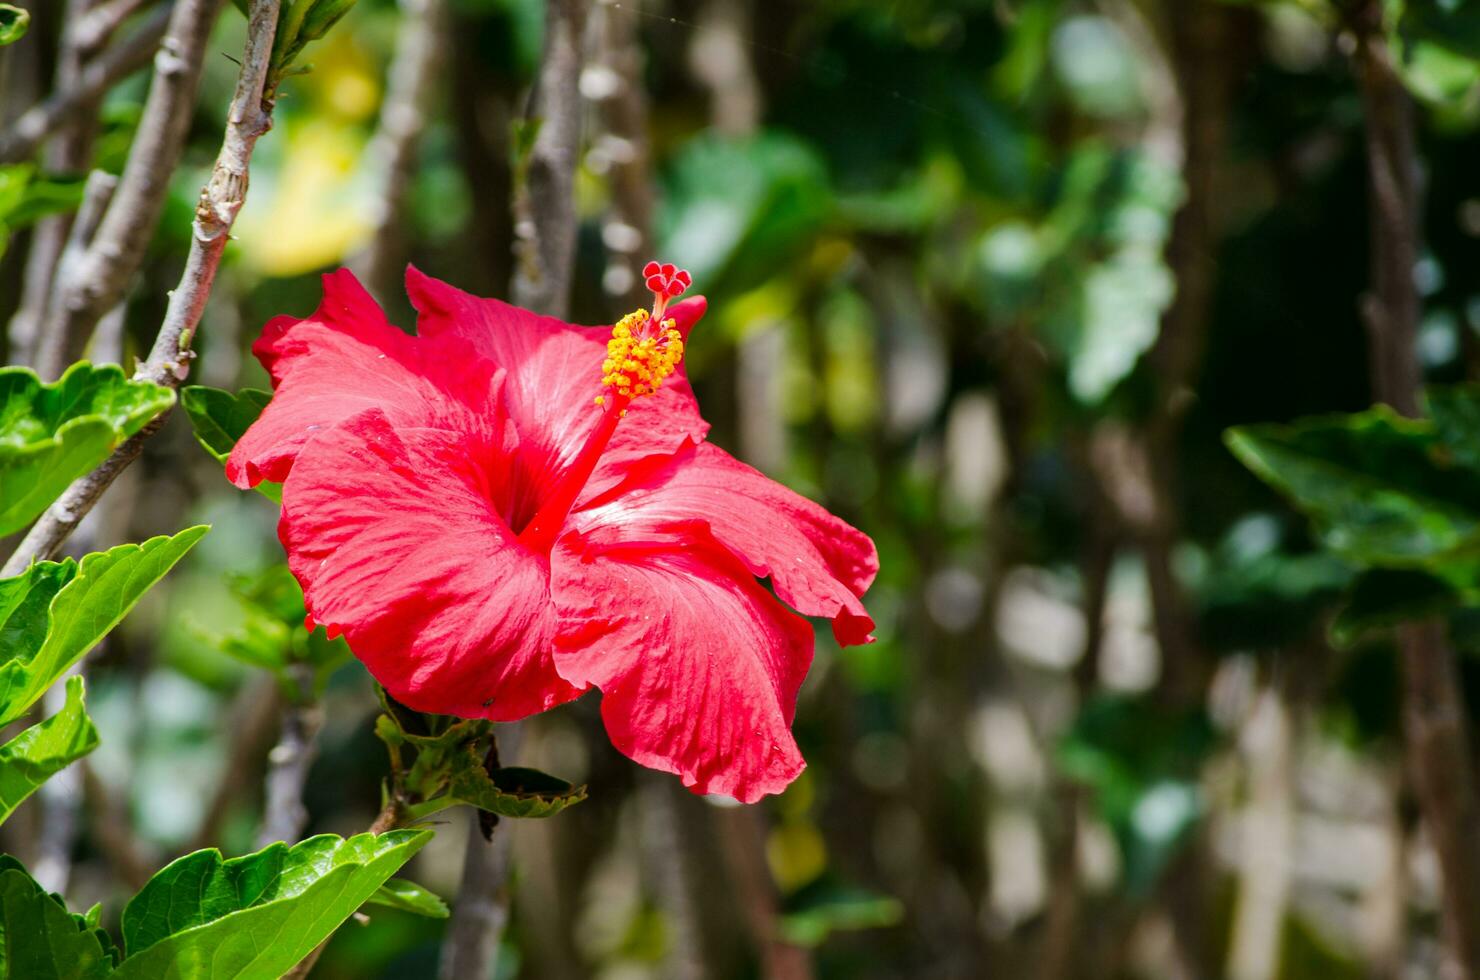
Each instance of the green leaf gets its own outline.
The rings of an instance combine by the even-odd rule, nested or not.
[[[306,610],[302,589],[285,564],[276,563],[255,574],[233,576],[228,580],[231,590],[243,606],[244,618],[240,625],[226,633],[217,633],[191,624],[195,633],[210,646],[239,661],[277,673],[286,681],[285,669],[294,664],[307,664],[313,668],[316,689],[321,689],[335,670],[353,657],[343,638],[330,639],[322,626],[310,632],[304,629]],[[293,679],[290,686],[295,689],[299,682]]]
[[[708,290],[749,288],[769,280],[772,266],[801,251],[819,229],[833,205],[825,166],[809,144],[777,131],[742,139],[703,136],[687,143],[674,160],[659,224],[662,254],[683,255],[696,283]]]
[[[195,526],[170,537],[160,536],[138,544],[123,544],[104,552],[88,554],[72,576],[52,566],[68,563],[38,563],[17,578],[30,580],[18,585],[16,579],[0,580],[0,610],[4,610],[5,596],[22,596],[2,627],[10,640],[11,621],[17,621],[13,645],[3,651],[7,659],[0,667],[0,726],[18,718],[65,672],[124,618],[137,601],[210,529],[206,526]],[[46,630],[41,632],[33,597],[45,595],[64,578],[68,579],[50,598]]]
[[[1422,39],[1443,47],[1456,54],[1471,59],[1480,60],[1480,9],[1470,3],[1454,3],[1443,0],[1406,0],[1399,23],[1399,31],[1406,38]]]
[[[450,796],[490,813],[517,818],[542,818],[551,816],[586,798],[586,786],[576,786],[537,770],[519,767],[499,768],[490,773],[480,764],[460,766],[454,773],[449,789]]]
[[[1450,459],[1456,464],[1480,473],[1480,386],[1470,385],[1429,386],[1424,393],[1424,402],[1438,441],[1446,448]]]
[[[94,366],[81,362],[72,366],[56,383],[44,384],[30,369],[15,367],[0,368],[0,537],[19,530],[43,511],[71,482],[103,461],[111,450],[173,404],[174,394],[170,389],[147,382],[128,380],[118,365]]]
[[[392,769],[411,801],[410,814],[419,820],[459,803],[467,803],[493,815],[521,818],[549,817],[586,798],[586,787],[574,785],[537,770],[518,767],[497,767],[491,723],[483,720],[419,714],[392,700],[381,690],[385,711],[376,721],[375,732],[389,748]],[[407,766],[401,750],[408,745],[416,749],[415,762]]]
[[[1288,498],[1312,519],[1326,546],[1359,564],[1386,567],[1422,567],[1480,551],[1480,472],[1456,464],[1455,448],[1441,441],[1432,422],[1402,418],[1383,405],[1355,415],[1321,417],[1286,426],[1254,426],[1229,430],[1226,444],[1247,467]]]
[[[236,393],[203,386],[188,386],[181,392],[181,403],[191,421],[198,441],[211,455],[224,464],[232,448],[266,407],[272,397],[270,392],[248,388]],[[281,484],[265,482],[255,488],[275,502],[281,503]]]
[[[30,16],[28,11],[7,3],[0,3],[0,46],[9,45],[21,39],[26,33],[29,26]]]
[[[72,914],[59,896],[46,893],[17,861],[8,855],[0,855],[0,977],[16,980],[95,980],[110,976],[115,952],[110,939],[89,917]]]
[[[1332,622],[1332,637],[1340,646],[1350,646],[1369,631],[1388,629],[1406,622],[1446,615],[1464,604],[1467,597],[1452,583],[1421,570],[1377,568],[1366,571],[1359,577],[1347,596],[1346,603]]]
[[[1146,698],[1105,695],[1088,700],[1055,751],[1056,764],[1067,777],[1090,788],[1102,818],[1111,827],[1121,851],[1127,889],[1133,894],[1146,894],[1164,866],[1176,854],[1203,813],[1204,806],[1198,780],[1205,760],[1217,742],[1207,717],[1199,711],[1171,711]]]
[[[73,211],[80,205],[86,182],[80,178],[72,180],[30,180],[21,199],[4,214],[4,221],[10,228],[15,229],[27,226],[44,217],[54,214]]]
[[[157,873],[125,907],[121,921],[127,957],[114,975],[119,980],[273,978],[285,973],[335,931],[340,924],[375,895],[382,885],[432,837],[429,831],[394,831],[380,835],[362,834],[346,839],[330,835],[317,836],[290,847],[278,842],[256,853],[225,861],[214,848],[184,856]]]
[[[56,715],[25,730],[0,748],[0,824],[24,801],[51,776],[96,748],[99,743],[98,733],[85,709],[83,678],[75,675],[67,680],[65,704]]]
[[[806,889],[791,901],[779,924],[781,936],[789,944],[810,948],[820,946],[834,931],[854,931],[894,926],[903,920],[904,906],[897,898],[859,890],[825,886]]]
[[[429,918],[447,918],[450,913],[448,906],[439,896],[424,887],[405,879],[394,878],[386,882],[369,900],[368,903],[398,909]]]

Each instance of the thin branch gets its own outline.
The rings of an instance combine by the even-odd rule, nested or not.
[[[1387,43],[1381,0],[1369,0],[1355,10],[1356,63],[1366,123],[1373,290],[1364,303],[1369,335],[1372,380],[1375,396],[1405,415],[1418,415],[1422,374],[1416,348],[1420,303],[1414,272],[1418,258],[1421,215],[1413,103],[1395,70]],[[1435,848],[1442,873],[1444,930],[1457,977],[1480,978],[1480,817],[1462,685],[1440,621],[1406,625],[1398,631],[1408,762],[1420,809]]]
[[[24,277],[22,302],[10,325],[10,337],[19,363],[32,363],[44,377],[55,377],[61,369],[44,367],[45,362],[56,355],[56,351],[35,334],[44,318],[53,294],[57,277],[69,258],[74,262],[91,240],[117,187],[117,177],[97,169],[88,176],[78,210],[72,218],[57,216],[39,224],[33,237]]]
[[[271,127],[271,105],[263,101],[280,0],[255,0],[252,6],[245,51],[221,147],[213,172],[197,205],[190,251],[180,282],[171,293],[164,320],[147,360],[139,365],[134,378],[176,388],[184,381],[192,354],[190,347],[233,224],[247,193],[250,159],[258,139]],[[38,520],[6,564],[4,574],[19,574],[32,560],[50,558],[120,472],[138,457],[144,444],[163,425],[168,412],[152,420],[91,473],[76,480]],[[94,242],[79,265],[79,279],[87,275],[94,258],[112,253],[119,236],[109,228],[116,215],[135,208],[123,195],[132,192],[136,203],[144,194],[139,187],[129,187],[138,154],[136,145],[116,194]],[[72,303],[79,295],[75,290],[61,300],[68,323],[81,309]],[[168,38],[159,60],[177,59]],[[182,0],[175,13],[192,8],[192,0]],[[212,0],[202,0],[200,6],[215,10]]]
[[[515,303],[540,313],[560,317],[567,315],[574,264],[577,225],[573,189],[581,135],[580,77],[587,0],[546,0],[546,45],[529,114],[541,127],[529,157],[523,186],[516,190],[515,209],[521,231],[512,291]],[[441,977],[490,976],[496,962],[499,940],[508,918],[507,881],[511,864],[507,834],[497,835],[493,844],[484,843],[476,833],[465,854],[462,880],[441,954]],[[504,738],[517,737],[517,726],[504,726]]]
[[[599,49],[597,94],[587,93],[597,103],[607,131],[600,139],[591,156],[599,154],[607,161],[612,199],[610,212],[603,222],[602,238],[607,250],[607,266],[603,281],[607,293],[620,297],[623,313],[644,305],[648,293],[639,271],[646,260],[653,257],[652,222],[654,203],[650,146],[647,133],[649,114],[642,72],[642,51],[636,35],[635,13],[608,2],[599,7]]]
[[[58,90],[20,115],[0,136],[0,163],[11,163],[29,158],[48,136],[77,115],[96,103],[117,82],[145,66],[158,47],[171,20],[171,8],[163,7],[154,12],[125,39],[88,62],[72,84]],[[188,123],[188,111],[183,113]]]
[[[463,878],[443,945],[438,970],[438,980],[460,980],[465,977],[491,976],[490,967],[497,963],[498,944],[509,919],[508,879],[511,862],[511,834],[507,831],[495,833],[491,841],[484,838],[480,824],[480,814],[473,810],[468,816],[468,835],[464,853]]]
[[[207,43],[222,0],[177,0],[154,63],[154,72],[140,124],[116,193],[94,241],[77,266],[76,274],[59,283],[60,291],[48,311],[44,333],[58,333],[63,364],[72,361],[85,344],[98,319],[119,300],[139,268],[161,212],[171,178],[182,153],[192,117]]]
[[[527,158],[524,186],[515,192],[519,237],[512,294],[515,304],[540,313],[562,318],[568,313],[578,227],[574,197],[574,177],[580,148],[581,118],[579,79],[583,61],[582,46],[587,0],[546,0],[546,47],[530,105],[529,121],[540,128]]]
[[[127,19],[145,7],[155,2],[155,0],[106,0],[97,4],[83,16],[69,25],[67,29],[75,45],[84,52],[96,52]]]
[[[89,175],[84,188],[83,199],[69,230],[63,224],[55,230],[65,233],[65,241],[45,278],[51,294],[40,303],[39,317],[42,321],[55,298],[57,284],[66,280],[75,270],[93,239],[117,189],[118,178],[104,171],[94,170]],[[61,350],[54,335],[43,335],[35,352],[34,367],[42,377],[56,378],[65,370],[66,363],[61,360]],[[32,248],[51,247],[44,239],[38,237]],[[53,257],[40,255],[38,250],[31,256],[41,263]],[[38,289],[42,288],[43,269],[37,268]],[[34,303],[42,297],[27,300]]]
[[[393,290],[401,262],[403,211],[414,175],[419,141],[424,130],[446,43],[445,30],[447,15],[445,0],[402,0],[402,30],[388,75],[387,90],[377,129],[365,155],[376,169],[375,209],[370,240],[366,248],[350,262],[359,277],[382,301]]]
[[[264,819],[257,841],[258,848],[265,847],[276,841],[297,842],[309,820],[303,802],[303,792],[312,764],[318,753],[317,738],[323,719],[322,711],[314,695],[314,679],[312,667],[295,663],[289,671],[295,689],[282,710],[279,740],[269,754],[264,796]]]

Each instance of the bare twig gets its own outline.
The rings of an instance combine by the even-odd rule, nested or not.
[[[814,975],[809,954],[805,949],[787,943],[779,932],[780,915],[779,900],[765,857],[765,827],[763,811],[760,807],[738,806],[716,811],[727,865],[763,964],[762,974],[770,980],[809,980]]]
[[[89,62],[72,83],[58,90],[22,114],[0,136],[0,163],[14,162],[29,157],[52,132],[92,105],[118,81],[143,67],[159,46],[171,17],[170,8],[161,8],[153,13],[125,39]],[[189,111],[177,111],[188,122]],[[193,83],[188,94],[193,99]]]
[[[350,263],[358,275],[382,301],[394,290],[401,260],[403,210],[414,174],[418,145],[425,126],[445,46],[446,0],[402,0],[402,28],[387,79],[387,90],[377,129],[365,155],[376,169],[375,210],[370,242]]]
[[[92,171],[86,182],[81,203],[75,217],[58,215],[39,224],[33,236],[24,276],[22,302],[10,324],[10,336],[17,363],[32,363],[44,377],[55,377],[59,370],[42,367],[44,359],[53,355],[44,343],[37,345],[36,333],[45,316],[59,271],[69,254],[80,254],[94,235],[117,185],[117,177],[102,171]]]
[[[581,112],[579,81],[587,0],[547,0],[545,51],[531,104],[531,115],[541,126],[528,160],[524,186],[515,191],[520,231],[512,293],[515,303],[545,315],[564,317],[568,312],[577,230],[573,185],[580,146]],[[499,939],[508,919],[507,881],[511,864],[507,834],[496,835],[493,844],[485,843],[475,830],[465,855],[463,876],[441,955],[441,977],[490,976],[496,962]],[[507,741],[518,736],[517,725],[501,727],[506,755],[513,756]]]
[[[172,292],[163,322],[147,360],[140,364],[134,377],[177,389],[187,375],[191,344],[231,230],[247,191],[250,159],[258,139],[271,125],[271,105],[263,100],[279,6],[278,0],[255,0],[252,6],[245,51],[220,153],[196,209],[191,247],[181,280]],[[19,574],[32,560],[51,557],[116,476],[138,456],[144,443],[164,424],[168,412],[157,417],[119,448],[93,472],[75,481],[35,524],[5,566],[5,574]],[[113,201],[94,240],[79,264],[78,280],[83,284],[100,257],[110,255],[119,242],[134,236],[110,230],[115,217],[145,208],[143,188],[129,185],[139,154],[137,144]],[[53,326],[67,330],[100,294],[72,289],[60,299],[62,323]],[[199,12],[208,27],[216,3],[200,0],[208,12]],[[179,59],[167,38],[160,60]],[[158,184],[161,195],[166,177],[152,176],[141,183]],[[194,0],[180,0],[175,15],[192,7]],[[138,255],[130,263],[137,269]],[[147,236],[139,244],[140,254]]]
[[[1373,290],[1365,302],[1374,395],[1405,415],[1418,415],[1421,377],[1416,348],[1420,302],[1413,272],[1418,259],[1421,211],[1412,102],[1396,73],[1387,43],[1381,0],[1369,0],[1355,10],[1356,62],[1366,122]],[[1444,923],[1456,977],[1480,978],[1480,821],[1462,686],[1440,621],[1430,621],[1402,627],[1397,635],[1404,686],[1404,718],[1410,776],[1442,870]]]
[[[599,153],[608,167],[612,206],[602,225],[602,238],[607,250],[607,266],[603,281],[607,292],[620,298],[623,313],[645,304],[647,293],[639,271],[646,260],[653,257],[652,215],[655,209],[648,135],[648,105],[642,77],[642,51],[637,39],[633,12],[607,2],[598,6],[597,41],[599,46],[596,66],[588,69],[595,81],[588,86],[583,75],[582,89],[598,104],[606,130],[591,153],[594,158]]]
[[[79,49],[85,52],[93,52],[99,49],[128,18],[156,0],[104,0],[96,3],[85,15],[68,25],[67,29]]]
[[[454,911],[443,945],[438,970],[438,980],[459,980],[464,977],[492,975],[488,968],[497,962],[498,945],[509,918],[508,878],[511,861],[511,833],[495,833],[492,841],[483,839],[478,812],[468,814],[468,836],[464,853],[463,878],[454,906]]]
[[[303,793],[312,764],[318,753],[317,736],[322,724],[322,711],[315,697],[313,669],[307,665],[295,664],[288,670],[295,689],[282,709],[279,740],[269,754],[264,796],[264,819],[257,841],[259,849],[276,841],[297,842],[307,823],[308,815],[303,803]]]
[[[84,797],[90,814],[91,836],[124,883],[132,890],[140,889],[149,879],[158,865],[155,855],[148,852],[140,838],[133,833],[125,802],[117,798],[97,776],[88,759],[83,759],[74,764],[81,770]]]
[[[524,185],[516,191],[517,261],[512,293],[515,304],[550,316],[563,317],[568,313],[577,231],[573,182],[580,147],[581,125],[579,78],[583,61],[582,46],[587,0],[546,0],[546,45],[528,117],[539,129],[527,161]]]
[[[154,73],[140,124],[116,193],[96,236],[77,266],[76,274],[59,283],[58,293],[48,310],[43,333],[57,333],[63,364],[75,358],[100,317],[119,301],[140,265],[164,203],[170,179],[181,156],[192,115],[209,34],[222,0],[177,0],[166,33],[154,60]]]
[[[68,229],[68,221],[58,219],[55,225],[48,223],[39,228],[28,266],[28,294],[33,283],[29,280],[34,268],[36,296],[26,296],[24,309],[34,305],[38,322],[43,320],[53,298],[57,283],[73,271],[92,240],[117,188],[118,178],[104,171],[96,170],[88,175],[81,204]],[[60,346],[52,335],[40,337],[34,358],[34,367],[43,378],[57,378],[67,366],[61,360]],[[59,249],[52,242],[52,237],[62,237],[63,243]]]
[[[500,940],[508,921],[510,904],[507,888],[512,866],[511,834],[494,832],[491,839],[485,838],[480,813],[471,810],[461,881],[441,950],[438,973],[439,980],[460,980],[464,977],[493,976]],[[497,749],[506,761],[517,758],[523,739],[523,723],[499,725]]]

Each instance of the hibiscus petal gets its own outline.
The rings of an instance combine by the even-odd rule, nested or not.
[[[381,407],[396,424],[452,428],[474,427],[487,412],[494,366],[485,360],[452,350],[448,344],[417,340],[389,324],[382,310],[347,269],[323,276],[324,293],[320,308],[308,318],[281,316],[270,321],[252,349],[272,376],[275,393],[269,406],[233,449],[227,461],[227,478],[244,489],[265,480],[283,481],[300,451],[315,435],[368,408]]]
[[[800,613],[832,619],[834,635],[842,646],[870,642],[874,623],[859,600],[878,573],[878,554],[870,538],[817,505],[707,442],[665,458],[651,458],[633,469],[626,481],[570,519],[573,527],[584,529],[616,525],[657,527],[699,519],[708,524],[715,538],[757,577],[770,577],[778,597]]]
[[[293,468],[284,487],[279,535],[288,553],[290,568],[304,588],[310,620],[346,637],[352,650],[394,697],[417,710],[506,721],[525,717],[577,696],[583,688],[569,684],[555,672],[551,654],[555,626],[546,561],[522,548],[491,502],[500,489],[489,485],[505,447],[457,433],[422,428],[394,429],[385,413],[371,409],[321,434]]]
[[[407,292],[419,314],[417,335],[429,338],[453,338],[506,370],[510,378],[504,395],[520,437],[520,455],[531,497],[515,510],[525,520],[532,516],[537,497],[543,498],[580,450],[601,415],[593,400],[601,392],[600,375],[611,327],[582,327],[532,313],[497,300],[477,297],[408,267]],[[701,442],[708,430],[681,367],[657,392],[634,402],[581,496],[584,501],[617,483],[628,466],[650,455],[673,453],[687,441]],[[686,337],[705,309],[702,297],[673,306],[669,312]]]
[[[752,575],[712,540],[703,524],[690,524],[651,534],[630,528],[604,528],[587,535],[572,532],[559,541],[551,557],[552,596],[560,618],[555,657],[560,674],[576,685],[595,685],[603,691],[602,714],[611,740],[619,750],[642,765],[676,774],[696,793],[722,793],[748,803],[782,790],[806,767],[790,731],[797,694],[812,659],[813,637],[809,623],[788,611],[756,583]]]

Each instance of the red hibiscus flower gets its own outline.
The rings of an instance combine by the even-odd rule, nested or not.
[[[813,631],[797,613],[829,618],[840,644],[866,643],[874,624],[858,600],[877,572],[877,553],[868,537],[712,445],[681,364],[684,339],[705,308],[702,297],[667,306],[689,286],[687,273],[653,263],[645,270],[656,304],[610,328],[579,327],[466,293],[410,269],[406,286],[419,315],[416,337],[397,329],[347,270],[326,275],[322,306],[309,318],[278,317],[268,323],[253,350],[272,376],[275,397],[228,458],[227,476],[242,488],[267,480],[284,482],[279,533],[314,623],[345,639],[392,696],[417,710],[506,721],[537,713],[599,687],[605,724],[616,748],[643,765],[678,774],[693,791],[723,793],[747,802],[783,789],[805,766],[790,732],[797,693],[812,659]]]

